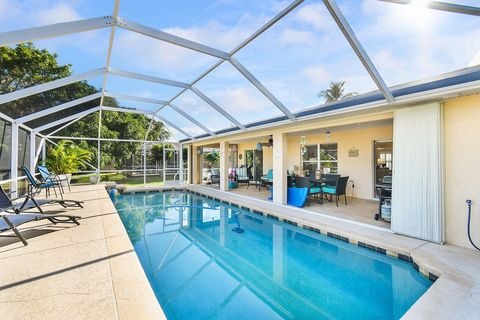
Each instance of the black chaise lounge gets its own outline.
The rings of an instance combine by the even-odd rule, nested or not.
[[[46,219],[54,224],[61,223],[74,223],[77,225],[81,224],[77,220],[81,218],[77,216],[66,215],[40,214],[20,213],[22,214],[0,214],[0,232],[12,230],[15,234],[22,242],[25,246],[29,244],[17,228],[19,226],[25,223]]]
[[[0,185],[0,210],[5,211],[12,211],[16,213],[20,213],[21,211],[36,208],[38,209],[40,213],[45,213],[41,207],[41,206],[47,204],[59,204],[65,208],[70,207],[76,207],[83,208],[82,201],[71,200],[61,199],[63,200],[51,199],[35,199],[29,194],[25,197],[23,202],[19,203],[13,203],[9,196],[6,193]]]

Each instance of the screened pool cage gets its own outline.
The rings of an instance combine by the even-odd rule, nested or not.
[[[388,85],[367,52],[354,29],[349,17],[342,10],[347,2],[331,0],[317,1],[333,24],[339,37],[345,43],[354,58],[373,85],[372,89],[338,101],[312,104],[292,109],[282,102],[285,96],[279,97],[278,90],[272,90],[273,81],[263,82],[254,73],[257,68],[251,68],[239,61],[241,54],[249,45],[304,5],[304,1],[295,1],[286,6],[232,49],[223,50],[191,40],[176,34],[142,24],[119,16],[120,0],[114,0],[112,13],[101,17],[60,23],[0,33],[0,46],[11,46],[21,43],[99,30],[108,30],[108,35],[104,40],[108,45],[103,67],[14,91],[0,95],[0,104],[6,104],[94,78],[99,77],[101,81],[100,91],[72,101],[67,101],[27,114],[2,112],[0,159],[2,176],[0,183],[14,193],[25,193],[26,182],[20,167],[25,166],[32,170],[45,159],[47,146],[64,139],[91,141],[97,144],[97,161],[88,164],[84,173],[123,173],[126,179],[133,179],[139,184],[187,180],[189,175],[188,164],[191,150],[185,147],[190,143],[217,136],[221,136],[360,109],[381,108],[434,98],[443,94],[478,89],[480,74],[478,65],[451,71],[419,80],[414,78],[400,85]],[[127,70],[111,63],[115,50],[131,49],[114,47],[119,32],[140,35],[154,41],[192,52],[213,62],[208,68],[188,81],[158,77],[156,73],[148,74]],[[221,103],[200,85],[202,81],[223,68],[245,81],[260,96],[272,106],[273,112],[257,115],[249,109],[243,113],[242,106],[233,109],[228,105],[231,101]],[[135,113],[146,115],[150,120],[145,139],[112,139],[101,137],[102,116],[109,112]],[[177,89],[169,99],[158,99],[147,96],[110,92],[109,85],[114,78],[119,78]],[[434,1],[378,0],[391,6],[420,4],[433,11],[454,15],[479,18],[480,11],[478,7]],[[127,146],[135,145],[135,152],[118,167],[101,167],[101,161],[102,147],[106,142]],[[62,130],[93,113],[98,114],[98,131],[95,136],[85,137],[62,136]],[[150,141],[147,134],[155,121],[162,122],[172,133],[170,141]],[[209,109],[206,116],[202,118],[195,116],[194,110],[181,104],[186,96],[198,100]],[[105,96],[134,103],[134,107],[114,107],[107,105]],[[162,154],[154,161],[147,157],[153,145],[163,145]],[[219,117],[220,127],[214,128],[210,124],[214,113]],[[153,109],[141,108],[143,104],[155,105]],[[262,57],[263,52],[256,52],[253,57]],[[131,60],[142,60],[141,56]]]

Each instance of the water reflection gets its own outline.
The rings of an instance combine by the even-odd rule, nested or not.
[[[430,282],[413,269],[410,264],[299,228],[269,219],[201,197],[185,193],[160,193],[140,195],[127,195],[113,199],[132,242],[160,303],[169,317],[183,319],[241,318],[272,319],[278,318],[397,319],[429,288]],[[238,224],[243,230],[243,234],[232,231]]]

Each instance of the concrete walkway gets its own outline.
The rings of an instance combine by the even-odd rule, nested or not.
[[[60,224],[54,226],[46,220],[22,225],[20,229],[28,238],[29,245],[25,247],[15,238],[0,237],[0,319],[63,319],[160,319],[165,318],[138,260],[121,221],[103,185],[74,186],[71,192],[65,193],[65,198],[85,201],[85,209],[63,209],[64,213],[81,216],[80,226],[69,224]],[[61,210],[60,205],[49,206],[48,211]]]

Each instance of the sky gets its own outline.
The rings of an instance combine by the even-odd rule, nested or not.
[[[316,94],[328,87],[330,81],[345,81],[347,92],[365,93],[378,90],[321,1],[308,0],[234,56],[251,72],[292,112],[324,103]],[[404,6],[372,0],[337,0],[339,6],[387,85],[392,86],[480,64],[480,21],[477,17],[436,11],[420,7]],[[120,0],[119,16],[155,28],[228,52],[240,43],[288,5],[290,1],[276,0],[251,1],[245,0]],[[217,62],[216,58],[175,46],[117,27],[110,67],[186,82],[190,82]],[[114,0],[0,0],[0,32],[112,14]],[[196,84],[199,89],[243,124],[283,114],[227,61]],[[71,63],[75,74],[105,66],[110,29],[103,29],[58,38],[35,41],[35,45],[57,53],[60,63]],[[165,100],[169,100],[179,92],[178,88],[109,75],[106,91]],[[213,131],[231,126],[230,122],[191,92],[187,91],[172,102]],[[192,135],[203,134],[202,130],[167,106],[158,113]],[[158,110],[158,105],[119,100],[122,105],[150,111]],[[478,0],[452,0],[452,2],[468,5],[478,5]],[[101,86],[102,78],[88,81],[97,87]],[[175,137],[181,139],[183,135],[173,130]]]

